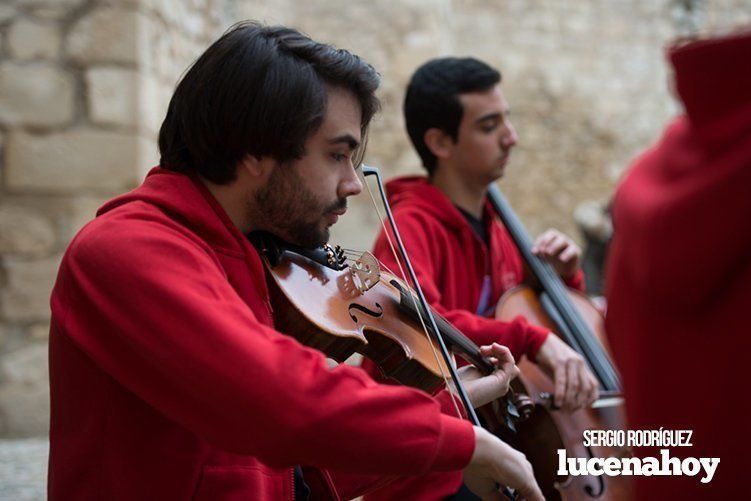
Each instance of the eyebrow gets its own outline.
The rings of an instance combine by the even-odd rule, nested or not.
[[[477,119],[476,119],[475,123],[479,123],[493,119],[500,119],[502,116],[502,114],[498,112],[494,112],[482,116]]]
[[[361,144],[355,137],[350,134],[344,134],[334,138],[329,141],[329,144],[334,145],[334,144],[345,143],[348,145],[349,149],[354,150]]]

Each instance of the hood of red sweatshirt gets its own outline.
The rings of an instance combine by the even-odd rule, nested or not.
[[[102,216],[128,204],[144,202],[158,207],[174,219],[178,220],[214,248],[237,254],[246,254],[248,246],[246,239],[206,187],[197,177],[155,167],[148,174],[142,185],[131,191],[107,202],[97,211],[97,216]]]
[[[675,71],[675,83],[677,91],[693,126],[701,128],[707,126],[726,116],[736,114],[740,108],[748,106],[751,102],[751,30],[723,37],[701,40],[673,47],[667,53]]]
[[[642,284],[652,297],[644,300],[661,298],[684,304],[704,304],[747,259],[747,250],[751,242],[747,217],[751,208],[748,187],[751,182],[751,67],[751,32],[692,43],[672,50],[669,54],[675,70],[677,88],[688,115],[677,118],[667,129],[658,143],[636,159],[624,178],[616,196],[614,215],[617,241],[620,226],[628,235],[628,242],[617,242],[612,252],[629,256],[621,261],[630,265],[630,278]]]
[[[427,178],[423,176],[406,176],[393,179],[386,183],[387,197],[393,211],[403,210],[407,208],[419,210],[432,215],[456,231],[471,230],[464,216],[443,192],[436,187],[430,184]]]

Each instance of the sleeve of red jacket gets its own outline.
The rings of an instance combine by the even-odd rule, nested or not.
[[[573,276],[567,279],[564,279],[564,283],[569,287],[577,290],[581,292],[585,292],[585,283],[583,270],[579,269]]]
[[[342,499],[350,499],[361,496],[379,489],[398,478],[404,478],[396,476],[384,476],[360,475],[339,471],[328,471],[329,478],[333,484],[336,491]],[[440,403],[443,412],[451,416],[457,416],[457,410],[463,419],[467,419],[467,414],[457,395],[452,397],[452,393],[444,388],[432,397]],[[306,481],[310,485],[309,481],[321,483],[326,481],[325,476],[318,472],[309,472],[305,469],[304,474]],[[312,490],[318,491],[311,485]]]
[[[130,221],[126,229],[116,223],[99,226],[97,232],[85,232],[72,243],[56,284],[63,291],[53,297],[53,310],[64,330],[105,372],[145,401],[208,442],[231,452],[251,455],[276,468],[302,464],[354,473],[400,475],[461,469],[469,462],[474,446],[474,433],[469,422],[442,414],[439,403],[424,393],[409,388],[376,384],[362,369],[343,365],[330,370],[323,355],[260,323],[228,282],[215,258],[203,244],[158,221]]]
[[[523,317],[518,317],[511,322],[503,322],[483,317],[465,310],[446,308],[441,301],[441,294],[435,282],[436,270],[439,261],[438,256],[442,250],[436,238],[430,236],[444,231],[436,222],[416,211],[403,210],[394,214],[404,245],[426,298],[435,310],[478,345],[487,345],[497,342],[508,347],[517,361],[525,354],[533,358],[548,335],[549,330],[529,324]],[[390,269],[396,271],[398,266],[383,231],[374,245],[374,255]]]

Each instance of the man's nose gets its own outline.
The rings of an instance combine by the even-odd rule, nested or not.
[[[517,133],[514,126],[509,122],[505,125],[505,129],[501,137],[501,145],[505,148],[510,148],[516,145],[518,140]]]
[[[352,167],[347,169],[347,176],[339,183],[338,197],[343,198],[356,195],[362,192],[363,186],[354,168]]]

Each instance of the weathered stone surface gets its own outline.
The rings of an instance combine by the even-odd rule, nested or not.
[[[63,20],[72,16],[77,8],[83,5],[86,0],[19,0],[27,12],[36,18],[51,20]]]
[[[115,124],[127,126],[136,126],[139,120],[138,86],[140,82],[137,70],[108,67],[96,67],[86,71],[87,96],[91,121],[96,123],[107,124]]]
[[[47,466],[49,454],[49,440],[46,436],[46,429],[45,436],[20,439],[0,439],[0,499],[6,500],[23,501],[43,500],[47,498]]]
[[[43,323],[34,324],[28,328],[28,336],[30,339],[35,341],[46,340],[49,338],[50,325],[49,322],[41,322]]]
[[[49,299],[59,264],[60,256],[33,260],[19,260],[9,257],[5,259],[7,282],[0,292],[0,313],[4,319],[18,322],[47,320],[50,314]]]
[[[65,230],[70,239],[87,223],[94,219],[97,209],[106,201],[108,197],[104,197],[78,196],[70,202],[69,215]]]
[[[132,10],[127,10],[120,7],[102,6],[94,10],[76,22],[69,33],[67,42],[67,55],[76,62],[85,65],[102,62],[137,63],[139,53],[137,28],[141,15]]]
[[[0,375],[4,384],[25,383],[32,383],[48,379],[47,359],[48,360],[46,343],[37,342],[26,346],[4,356],[0,362]]]
[[[26,19],[19,19],[10,28],[8,32],[8,46],[12,56],[17,59],[52,58],[58,55],[61,45],[61,35],[59,26],[55,23],[51,22],[42,22]]]
[[[20,6],[31,8],[52,7],[57,7],[69,10],[82,4],[86,0],[13,0]]]
[[[4,385],[0,389],[0,434],[6,437],[18,437],[39,436],[47,433],[49,429],[49,388],[46,375],[33,383]],[[43,349],[46,351],[46,344]]]
[[[4,352],[4,347],[8,338],[11,336],[11,327],[5,324],[0,323],[0,353]]]
[[[108,125],[112,124],[130,127],[137,127],[155,140],[159,129],[166,114],[167,107],[173,89],[160,83],[155,76],[131,69],[111,67],[97,67],[86,71],[87,95],[91,120],[96,123]]]
[[[18,131],[12,133],[7,142],[6,165],[6,183],[9,188],[20,190],[24,189],[59,192],[72,192],[83,189],[127,189],[135,184],[142,141],[136,135],[86,129],[45,135],[33,135]]]
[[[13,18],[16,14],[16,10],[15,6],[7,3],[2,3],[0,6],[0,23],[3,23]]]
[[[16,206],[0,205],[0,253],[6,253],[28,255],[38,255],[48,253],[52,250],[55,243],[55,228],[51,221],[39,212]]]
[[[7,124],[18,124],[44,126],[62,125],[71,121],[74,113],[74,88],[73,77],[62,69],[50,65],[37,63],[22,65],[10,62],[0,63],[0,122]]]
[[[28,345],[29,342],[22,326],[18,325],[14,325],[7,323],[2,323],[0,326],[0,359],[6,355]],[[3,382],[2,375],[0,371],[0,386]]]
[[[174,85],[165,85],[150,75],[142,75],[139,87],[139,113],[140,119],[139,126],[148,134],[156,140],[158,136],[158,132],[165,117],[170,100],[174,89]]]

